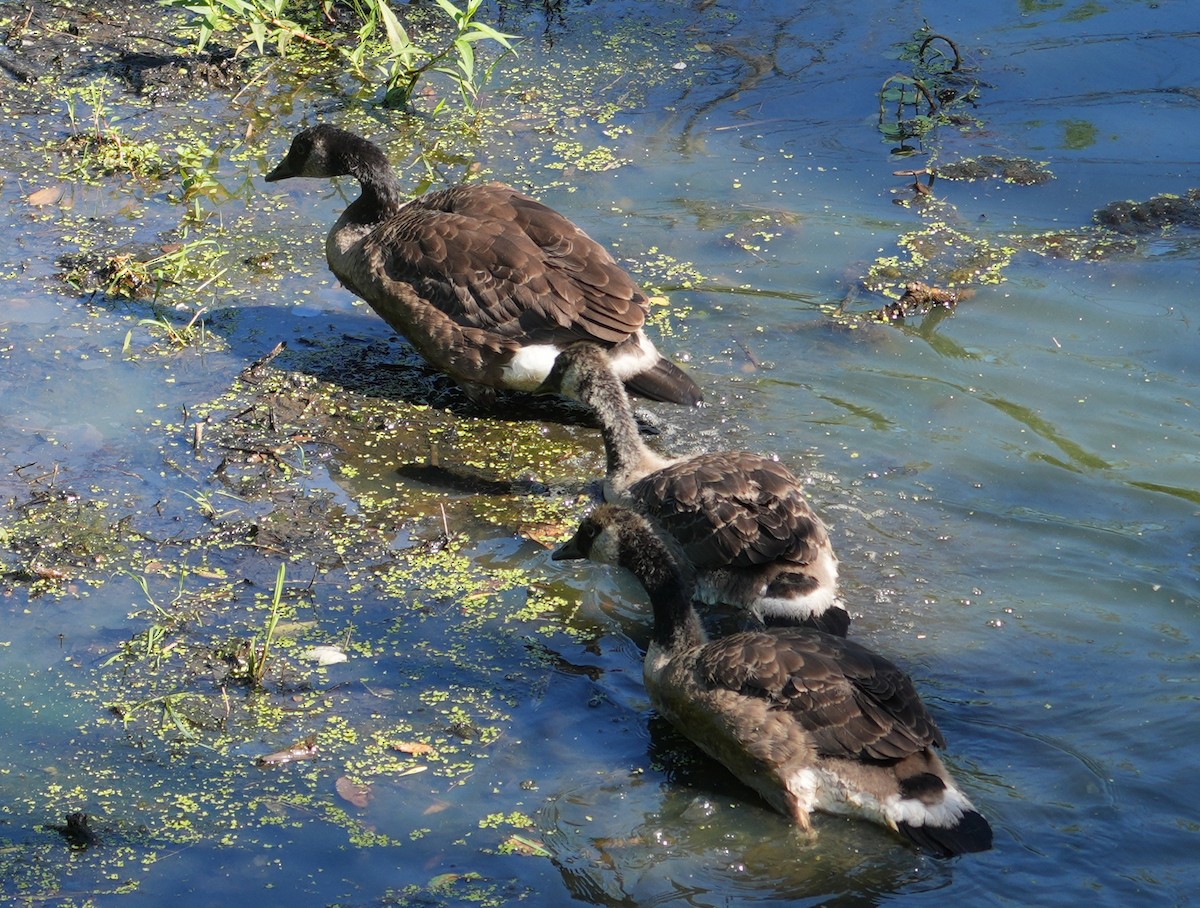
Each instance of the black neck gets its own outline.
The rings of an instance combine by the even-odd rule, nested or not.
[[[691,602],[693,579],[680,568],[682,553],[672,553],[662,539],[653,533],[646,538],[632,539],[622,545],[621,563],[634,573],[648,592],[654,615],[652,640],[663,649],[676,649],[704,643],[706,638],[698,616]]]
[[[357,179],[362,190],[358,199],[346,209],[346,219],[357,224],[370,224],[379,223],[398,210],[406,201],[401,185],[382,150],[369,141],[361,140],[361,144],[350,158],[351,163],[347,165],[346,172]]]

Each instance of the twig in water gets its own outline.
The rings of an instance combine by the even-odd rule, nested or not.
[[[924,56],[926,50],[931,43],[936,40],[940,40],[946,42],[950,47],[954,54],[955,61],[950,71],[954,72],[960,68],[962,61],[961,55],[955,42],[947,36],[939,34],[930,34],[923,42],[919,50],[919,57],[922,63],[926,62]]]

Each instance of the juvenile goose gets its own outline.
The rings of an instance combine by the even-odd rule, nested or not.
[[[601,348],[581,343],[562,352],[540,390],[564,394],[593,408],[600,423],[606,452],[605,500],[632,507],[653,518],[677,542],[698,573],[697,596],[709,605],[721,603],[746,609],[767,625],[803,625],[845,636],[851,619],[837,596],[838,563],[826,528],[804,497],[800,482],[785,465],[750,452],[717,452],[667,460],[648,448],[641,439],[629,400]]]
[[[326,238],[327,261],[334,275],[412,343],[424,358],[456,380],[473,399],[489,400],[497,389],[534,390],[546,377],[560,348],[583,339],[600,345],[613,370],[633,393],[654,400],[696,405],[703,398],[699,388],[683,371],[661,356],[642,330],[649,306],[644,292],[601,246],[560,213],[500,183],[461,185],[408,200],[382,149],[362,137],[325,124],[299,132],[284,160],[264,177],[268,183],[294,177],[354,176],[362,193],[343,213]]]
[[[553,554],[554,559],[588,557],[632,570],[647,590],[653,607],[654,625],[644,664],[645,685],[655,709],[682,733],[804,830],[811,829],[811,811],[857,816],[888,826],[932,854],[946,857],[991,848],[992,828],[953,781],[934,749],[946,743],[906,674],[888,660],[849,640],[808,628],[794,627],[742,632],[709,642],[691,602],[691,580],[684,560],[641,514],[604,504],[584,520],[572,539]]]

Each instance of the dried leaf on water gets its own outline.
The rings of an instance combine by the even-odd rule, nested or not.
[[[503,843],[502,850],[511,853],[516,853],[529,856],[552,857],[551,853],[542,842],[517,834],[512,834]]]
[[[423,756],[436,753],[435,748],[431,745],[419,742],[401,742],[393,745],[394,750],[416,756]]]
[[[26,197],[27,204],[37,207],[41,207],[57,203],[62,197],[64,193],[64,188],[61,184],[56,186],[46,187],[35,191]]]
[[[542,522],[525,524],[521,526],[520,531],[524,536],[546,548],[553,548],[560,544],[570,533],[573,528],[568,524],[560,522]]]

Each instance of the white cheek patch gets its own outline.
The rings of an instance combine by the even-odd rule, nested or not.
[[[523,346],[504,367],[502,373],[505,386],[512,389],[531,391],[536,389],[548,376],[560,351],[556,346],[548,344]]]

